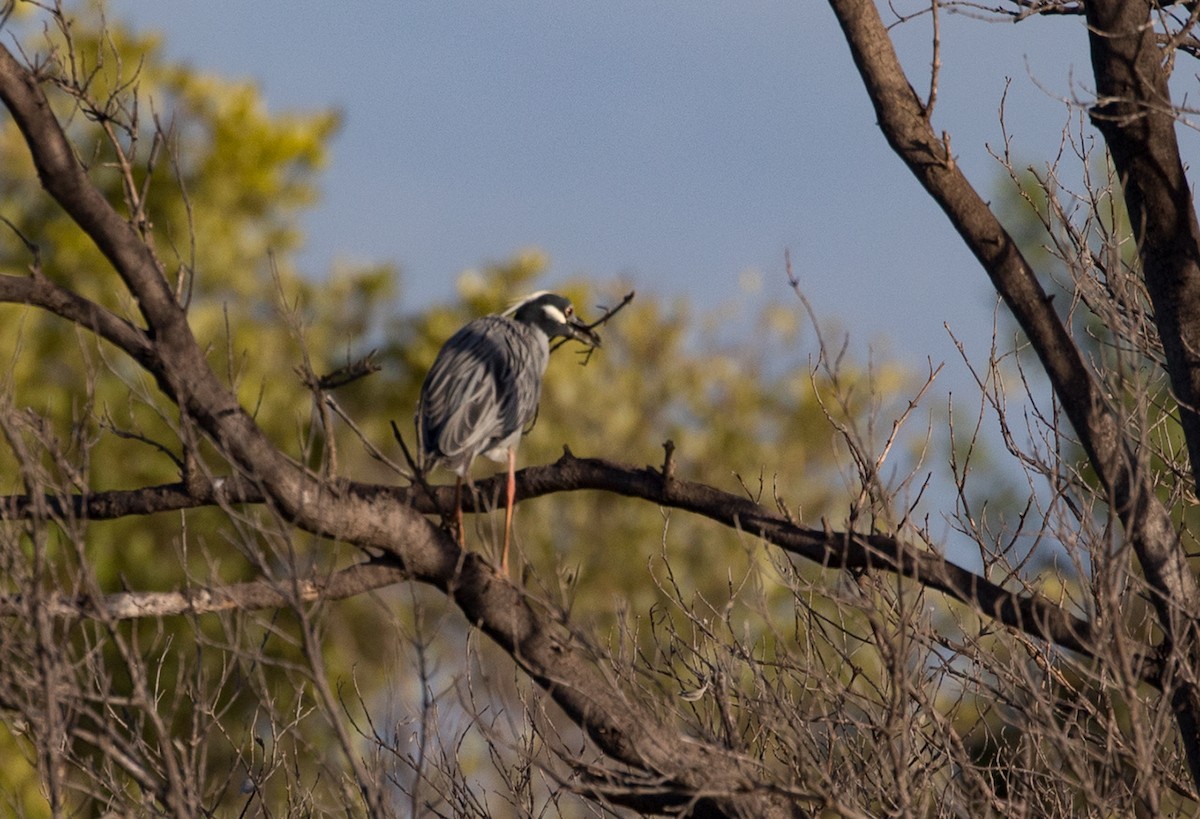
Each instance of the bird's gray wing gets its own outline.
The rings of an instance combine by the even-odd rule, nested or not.
[[[537,414],[542,380],[548,362],[549,352],[547,341],[543,335],[522,325],[518,325],[521,332],[520,336],[511,336],[509,340],[512,345],[511,355],[515,363],[515,368],[519,375],[513,379],[510,398],[512,403],[511,411],[517,423],[517,429],[523,429],[533,421]]]
[[[456,471],[465,471],[475,457],[517,432],[528,419],[521,415],[528,390],[516,375],[528,356],[523,351],[527,329],[504,317],[488,316],[470,322],[449,339],[439,353],[423,385],[418,415],[421,442],[424,458],[441,460]],[[536,394],[532,405],[536,409]]]

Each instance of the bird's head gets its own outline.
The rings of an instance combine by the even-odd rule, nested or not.
[[[601,347],[601,339],[596,333],[579,320],[569,299],[563,296],[545,291],[541,291],[521,298],[502,314],[514,320],[539,329],[550,339],[559,336],[574,339],[593,347]]]

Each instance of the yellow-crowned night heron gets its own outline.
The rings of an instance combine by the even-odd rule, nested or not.
[[[515,450],[526,427],[536,416],[542,380],[549,357],[549,339],[556,337],[572,338],[593,346],[600,346],[600,338],[577,318],[569,299],[551,292],[537,292],[520,300],[504,313],[475,319],[456,332],[441,348],[423,384],[416,418],[422,469],[441,463],[457,474],[455,500],[459,543],[465,544],[461,500],[462,483],[479,454],[507,465],[506,509],[501,572],[506,575],[515,490]]]

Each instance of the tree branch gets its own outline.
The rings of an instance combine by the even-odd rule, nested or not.
[[[1200,485],[1200,296],[1200,227],[1179,151],[1164,55],[1156,40],[1153,3],[1135,0],[1089,0],[1086,6],[1091,56],[1099,100],[1091,110],[1092,122],[1103,135],[1120,178],[1146,284],[1189,455],[1193,486]],[[1152,598],[1171,649],[1179,682],[1172,702],[1195,784],[1200,787],[1200,631],[1200,590],[1177,538],[1135,536],[1134,545],[1153,593]]]
[[[923,107],[908,81],[873,0],[830,0],[887,141],[945,213],[990,277],[993,284],[1028,337],[1132,545],[1155,595],[1155,603],[1174,661],[1168,670],[1183,702],[1177,703],[1176,716],[1192,767],[1193,780],[1200,786],[1200,688],[1194,670],[1195,642],[1194,613],[1200,610],[1200,592],[1187,564],[1168,511],[1157,498],[1149,473],[1106,397],[1028,263],[985,202],[972,187],[950,155],[947,140],[936,135],[923,115]],[[1113,47],[1124,51],[1129,72],[1162,74],[1152,42],[1153,31],[1146,3],[1088,1],[1086,5],[1092,42],[1114,43],[1112,32],[1138,32],[1138,36],[1123,34]],[[1163,184],[1172,185],[1174,171],[1162,154],[1149,158]],[[1142,105],[1132,118],[1110,114],[1107,120],[1143,128],[1146,112]],[[1188,236],[1192,230],[1174,206],[1165,218]],[[1121,28],[1108,22],[1115,9],[1124,9]],[[1170,103],[1165,94],[1149,101],[1161,107]],[[1144,233],[1150,225],[1143,211],[1139,230]],[[1157,82],[1147,74],[1138,83]],[[1193,328],[1200,343],[1200,321]],[[1200,355],[1194,346],[1189,354]]]
[[[39,307],[70,321],[111,342],[135,360],[149,372],[154,373],[158,368],[159,363],[149,339],[142,330],[97,304],[58,285],[40,273],[26,276],[0,275],[0,302],[23,304]]]
[[[691,512],[762,539],[790,553],[829,568],[882,570],[905,576],[926,587],[944,593],[986,617],[1018,631],[1091,657],[1096,653],[1095,638],[1090,623],[1072,615],[1040,595],[1012,592],[931,552],[921,550],[892,536],[800,527],[750,499],[703,484],[665,476],[655,469],[629,466],[602,459],[576,457],[568,451],[554,464],[526,468],[516,474],[518,501],[566,491],[600,490]],[[264,494],[249,481],[225,478],[189,486],[179,483],[138,489],[62,497],[50,495],[43,498],[48,514],[98,520],[223,504],[262,503]],[[432,486],[429,493],[417,488],[343,483],[339,493],[374,505],[385,499],[433,515],[454,502],[453,486]],[[26,496],[0,497],[0,519],[24,519],[34,513],[34,501]],[[476,498],[465,492],[462,501],[465,511],[487,511],[482,498],[491,497],[501,485],[503,475],[480,481]],[[1141,664],[1144,676],[1154,682],[1158,670],[1146,647]]]
[[[1150,2],[1088,2],[1088,30],[1098,101],[1090,110],[1092,123],[1103,134],[1122,184],[1122,190],[1142,262],[1142,270],[1158,327],[1191,461],[1194,479],[1200,474],[1200,298],[1200,229],[1179,150],[1163,52],[1157,45]]]
[[[301,579],[263,580],[170,592],[126,592],[107,595],[99,599],[64,595],[43,595],[37,602],[50,616],[67,619],[120,620],[278,608],[326,600],[341,600],[404,580],[407,576],[402,567],[390,560],[363,563],[325,575]],[[28,615],[29,602],[23,595],[0,596],[0,618]]]

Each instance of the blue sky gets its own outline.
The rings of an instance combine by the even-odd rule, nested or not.
[[[448,295],[459,272],[534,245],[549,253],[554,277],[625,278],[641,291],[688,295],[704,307],[738,300],[747,269],[762,276],[761,298],[792,299],[783,276],[783,251],[789,248],[807,294],[822,317],[839,320],[862,350],[869,343],[920,369],[926,356],[947,361],[951,383],[967,377],[942,323],[982,353],[991,333],[993,300],[982,273],[942,216],[883,142],[833,17],[825,4],[798,2],[472,2],[246,3],[227,0],[165,4],[148,0],[113,0],[111,15],[165,33],[168,54],[207,71],[256,80],[273,109],[337,107],[345,117],[323,185],[324,199],[307,219],[306,268],[317,273],[335,259],[395,261],[401,268],[405,306],[414,309]],[[986,197],[996,189],[1000,169],[984,147],[1001,143],[997,108],[1009,76],[1008,124],[1017,155],[1041,162],[1057,148],[1068,112],[1055,97],[1072,94],[1072,71],[1087,76],[1082,24],[1059,18],[1004,25],[943,14],[943,71],[936,125],[950,131],[959,161]],[[927,85],[931,31],[927,16],[895,29],[907,69],[919,89]]]

